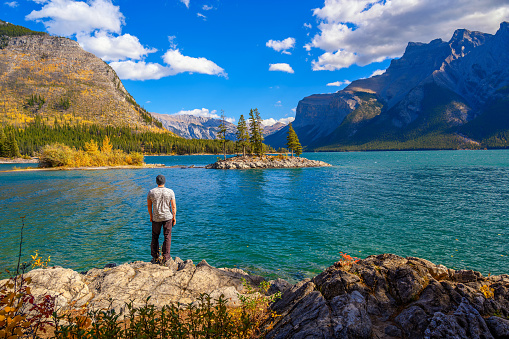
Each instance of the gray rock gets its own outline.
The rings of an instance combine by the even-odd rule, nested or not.
[[[408,338],[413,338],[418,339],[423,337],[424,332],[428,326],[429,323],[428,316],[423,309],[417,306],[412,306],[402,311],[394,320],[403,330],[405,334]]]
[[[336,338],[371,338],[372,330],[372,324],[367,312],[367,306],[366,299],[357,291],[353,291],[352,293],[339,296],[336,297],[331,300],[330,304],[332,311],[332,321],[334,334]]]
[[[493,335],[495,339],[509,339],[509,321],[508,319],[504,319],[496,316],[492,316],[485,320],[488,327]]]
[[[282,293],[289,289],[292,285],[285,280],[280,278],[277,278],[279,279],[269,281],[270,285],[270,286],[267,292],[268,295],[272,295],[278,292]]]
[[[388,325],[384,330],[384,333],[389,336],[392,337],[401,337],[402,335],[402,331],[397,327],[391,324],[392,325]]]
[[[425,334],[424,338],[428,339],[437,338],[447,338],[494,339],[484,320],[477,310],[471,306],[467,299],[464,297],[461,303],[452,315],[446,315],[440,312],[436,312],[430,323],[429,327],[425,330]]]
[[[271,331],[265,337],[269,339],[296,338],[333,338],[331,327],[331,317],[329,308],[326,301],[318,291],[311,291],[298,301],[293,307],[291,311],[291,316],[285,316],[277,322]]]

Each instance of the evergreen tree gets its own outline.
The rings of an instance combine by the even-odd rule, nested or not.
[[[227,130],[225,120],[224,110],[221,110],[221,123],[219,126],[219,131],[217,135],[218,141],[219,139],[222,143],[222,146],[223,150],[224,160],[226,160],[226,134]]]
[[[263,155],[263,135],[261,129],[261,118],[257,108],[250,110],[249,117],[250,115],[249,121],[251,132],[250,141],[252,148],[256,154],[260,156]]]
[[[12,158],[21,156],[20,152],[15,136],[13,132],[11,132],[8,137],[7,146],[8,144],[8,157],[12,157]]]
[[[0,126],[0,157],[7,157],[7,139],[2,126]]]
[[[291,123],[289,123],[289,128],[287,138],[287,145],[288,149],[290,149],[292,153],[292,158],[294,153],[298,156],[303,153],[302,152],[302,147],[298,139],[296,132],[295,132]]]
[[[246,154],[246,144],[248,143],[249,139],[249,132],[243,115],[241,115],[238,123],[236,135],[238,143],[239,143],[242,148],[243,156],[247,155]]]

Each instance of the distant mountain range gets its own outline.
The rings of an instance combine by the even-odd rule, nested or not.
[[[219,131],[219,127],[221,123],[221,119],[197,116],[186,114],[174,114],[170,115],[166,114],[151,113],[153,117],[162,122],[163,126],[170,131],[178,135],[188,139],[216,139]],[[266,136],[276,132],[285,127],[286,125],[280,122],[278,122],[271,126],[264,126],[264,135]],[[227,132],[226,137],[229,140],[236,140],[237,125],[236,125],[226,121]]]
[[[446,149],[509,147],[509,23],[503,22],[495,35],[458,29],[448,43],[438,39],[426,44],[410,42],[402,58],[392,60],[388,69],[381,75],[355,81],[337,93],[312,95],[301,100],[298,105],[293,126],[302,144],[309,150],[325,151],[334,150]],[[265,142],[276,148],[286,144],[287,127],[265,138]]]

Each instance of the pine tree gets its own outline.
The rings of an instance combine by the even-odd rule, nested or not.
[[[217,137],[221,142],[222,140],[222,146],[223,150],[224,160],[226,160],[226,134],[227,130],[226,125],[224,112],[225,111],[221,110],[221,123],[219,126],[219,131],[217,135]]]
[[[243,115],[241,115],[238,123],[236,135],[237,139],[242,148],[244,158],[245,157],[246,153],[246,144],[249,140],[249,134],[245,119]]]
[[[2,126],[0,126],[0,157],[7,157],[7,139]]]
[[[292,153],[292,158],[294,151],[297,156],[298,156],[303,153],[302,152],[302,147],[298,139],[296,132],[295,132],[291,123],[289,123],[289,128],[287,138],[287,145],[288,149],[290,149]]]
[[[21,156],[17,142],[15,137],[14,132],[11,132],[8,137],[8,141],[7,144],[9,149],[8,156],[13,158],[17,157],[21,157]]]
[[[262,156],[263,154],[263,135],[261,129],[261,123],[262,121],[259,113],[257,108],[250,110],[249,116],[250,116],[249,120],[251,132],[250,141],[252,148],[257,155]]]

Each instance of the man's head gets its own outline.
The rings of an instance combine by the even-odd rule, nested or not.
[[[158,175],[156,178],[156,182],[158,186],[163,185],[164,185],[166,181],[164,176],[162,175]]]

